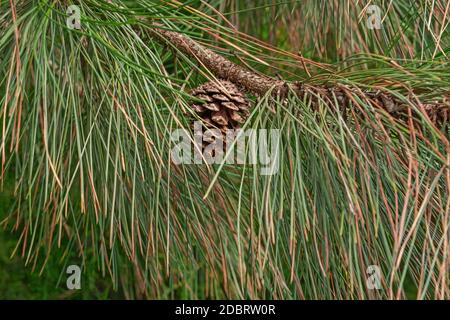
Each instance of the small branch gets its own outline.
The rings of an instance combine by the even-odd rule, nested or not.
[[[270,90],[279,95],[283,95],[287,94],[288,86],[286,81],[273,79],[269,77],[259,75],[236,64],[211,50],[206,48],[190,38],[182,34],[175,32],[161,29],[162,25],[153,24],[154,28],[151,32],[156,39],[165,41],[171,44],[180,51],[199,62],[212,72],[216,77],[230,81],[257,95],[264,95]]]
[[[385,90],[371,91],[365,91],[345,89],[341,86],[328,87],[322,86],[314,87],[307,90],[303,84],[296,82],[290,82],[273,78],[258,74],[241,66],[236,64],[222,56],[203,46],[196,41],[180,33],[163,29],[162,25],[153,23],[151,31],[152,36],[159,41],[165,43],[169,43],[192,59],[197,61],[214,74],[218,78],[230,81],[257,95],[261,96],[272,90],[273,96],[286,97],[290,89],[293,90],[299,98],[303,98],[308,91],[314,91],[316,96],[315,100],[327,101],[332,103],[336,97],[343,111],[352,106],[352,99],[349,99],[348,95],[350,91],[359,96],[364,100],[370,102],[375,107],[382,109],[393,116],[405,113],[410,106],[401,101]],[[439,123],[446,123],[450,122],[450,106],[448,97],[443,97],[442,102],[435,101],[431,103],[425,104],[421,107],[430,118],[432,122]]]

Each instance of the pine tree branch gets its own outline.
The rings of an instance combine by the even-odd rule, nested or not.
[[[167,30],[161,25],[154,23],[151,30],[151,35],[157,40],[164,43],[169,43],[192,59],[197,61],[214,74],[218,78],[230,81],[242,87],[248,91],[260,96],[264,95],[271,91],[273,96],[286,97],[291,89],[299,98],[303,98],[307,94],[313,94],[313,105],[322,102],[332,103],[337,100],[340,108],[344,110],[353,103],[350,94],[357,95],[364,101],[370,102],[374,107],[383,109],[390,114],[397,117],[402,114],[406,113],[411,104],[415,105],[425,113],[435,123],[450,123],[450,103],[448,97],[443,97],[441,101],[435,101],[425,104],[420,103],[416,98],[411,98],[410,104],[401,101],[386,90],[370,91],[364,91],[351,89],[344,86],[340,86],[328,87],[324,86],[308,87],[298,82],[289,82],[260,75],[241,66],[236,64],[222,56],[203,46],[196,41],[180,33]]]
[[[204,47],[194,40],[180,33],[175,32],[162,29],[162,25],[154,24],[151,32],[154,37],[159,40],[165,41],[171,44],[176,48],[191,58],[196,60],[209,70],[217,77],[234,83],[257,95],[263,95],[272,89],[274,93],[281,95],[285,95],[288,90],[287,82],[282,80],[277,80],[266,76],[262,76],[244,68],[236,64],[211,50]]]

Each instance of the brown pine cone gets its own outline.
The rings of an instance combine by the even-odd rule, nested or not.
[[[195,102],[191,107],[204,121],[208,128],[218,128],[224,133],[226,129],[237,129],[245,122],[249,115],[250,103],[236,85],[228,81],[220,80],[219,83],[213,82],[209,82],[202,85],[192,91],[192,96],[204,101],[203,103]]]
[[[198,87],[191,92],[192,96],[204,102],[195,102],[190,106],[203,121],[203,127],[207,129],[220,129],[221,135],[212,137],[207,135],[203,135],[204,142],[202,147],[204,148],[214,141],[221,140],[224,148],[226,148],[226,133],[227,129],[239,129],[242,124],[248,119],[249,113],[250,103],[241,90],[236,85],[231,82],[223,80],[216,82],[208,82]]]

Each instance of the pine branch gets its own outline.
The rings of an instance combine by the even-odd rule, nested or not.
[[[314,96],[313,106],[319,102],[332,103],[337,100],[340,108],[344,110],[354,102],[350,95],[355,95],[377,108],[381,108],[390,114],[397,117],[401,114],[405,114],[412,105],[425,112],[432,122],[440,124],[450,122],[450,97],[443,97],[441,101],[435,101],[424,104],[420,102],[416,96],[412,95],[408,102],[400,100],[386,90],[368,91],[357,90],[343,86],[307,86],[301,83],[284,81],[260,75],[232,62],[224,57],[203,46],[196,41],[180,33],[167,30],[160,24],[152,24],[151,35],[159,41],[167,42],[191,58],[197,61],[219,78],[230,81],[257,95],[264,95],[271,91],[273,96],[286,97],[290,89],[301,99],[308,93]]]
[[[156,24],[152,24],[155,28],[151,30],[152,35],[158,40],[166,41],[191,58],[199,62],[217,77],[234,83],[257,95],[264,95],[270,90],[284,96],[288,91],[287,82],[282,80],[276,80],[266,76],[262,76],[244,68],[234,63],[209,49],[206,48],[194,40],[180,33],[175,32],[162,29],[162,25]]]

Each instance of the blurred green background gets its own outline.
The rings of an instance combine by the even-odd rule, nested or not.
[[[81,278],[81,290],[68,290],[66,287],[66,280],[68,275],[65,273],[66,267],[65,261],[58,261],[54,259],[50,259],[41,274],[40,265],[34,271],[31,266],[25,266],[25,259],[20,257],[21,253],[19,248],[14,256],[12,256],[16,246],[20,234],[0,227],[0,299],[122,299],[127,297],[122,292],[114,290],[108,276],[103,277],[100,273],[95,270],[83,270]],[[0,222],[6,217],[14,200],[13,191],[14,180],[10,177],[4,182],[6,182],[0,190]],[[82,261],[77,261],[77,257],[71,257],[67,260],[78,265]]]

